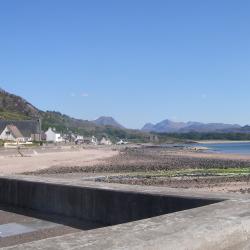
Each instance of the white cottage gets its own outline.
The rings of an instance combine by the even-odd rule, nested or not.
[[[55,129],[49,128],[45,133],[46,137],[46,141],[51,142],[62,142],[63,140],[63,139],[60,133],[56,132]]]
[[[7,125],[0,135],[0,139],[2,140],[9,141],[24,142],[26,139],[22,134],[18,128],[16,126],[12,125]]]

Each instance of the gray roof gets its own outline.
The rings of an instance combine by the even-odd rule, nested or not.
[[[24,137],[30,137],[32,133],[33,134],[38,134],[40,129],[39,128],[39,121],[37,120],[28,120],[22,121],[4,120],[0,120],[0,133],[4,130],[7,125],[12,125],[16,126]]]
[[[23,136],[20,131],[16,126],[11,124],[12,125],[7,125],[8,130],[11,132],[15,139],[16,138],[22,138]]]

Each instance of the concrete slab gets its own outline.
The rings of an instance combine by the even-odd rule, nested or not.
[[[10,223],[6,224],[0,225],[0,238],[8,237],[11,236],[18,235],[26,233],[33,232],[34,230],[35,229],[16,223]]]
[[[87,221],[81,221],[70,218],[61,217],[56,215],[49,215],[35,211],[31,211],[31,210],[1,206],[0,213],[0,248],[34,241],[57,236],[64,235],[71,233],[80,232],[98,227],[99,225],[95,223]]]
[[[222,194],[217,194],[197,192],[191,192],[187,190],[168,189],[164,188],[135,186],[114,184],[83,182],[79,181],[65,181],[47,178],[43,179],[35,177],[17,177],[14,179],[30,182],[72,187],[77,187],[86,189],[105,190],[113,192],[125,192],[155,195],[162,196],[202,198],[218,200],[222,201],[205,206],[158,216],[150,218],[117,225],[80,232],[70,234],[4,248],[5,249],[20,249],[24,250],[35,249],[86,249],[90,250],[105,249],[116,249],[120,250],[129,249],[139,249],[143,250],[152,249],[212,249],[236,249],[241,246],[245,247],[249,246],[250,236],[250,195]],[[13,179],[13,177],[7,177],[7,178]]]

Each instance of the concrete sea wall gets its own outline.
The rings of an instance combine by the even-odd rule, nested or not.
[[[107,225],[114,225],[152,217],[188,209],[208,205],[220,201],[215,199],[206,199],[194,197],[181,197],[170,195],[160,195],[147,193],[107,189],[91,187],[58,184],[54,183],[30,181],[28,180],[5,178],[0,178],[0,203],[19,207],[32,209],[48,213],[52,213],[95,221]]]

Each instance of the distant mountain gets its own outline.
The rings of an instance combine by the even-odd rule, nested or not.
[[[120,124],[112,117],[104,116],[102,116],[97,119],[93,121],[96,125],[107,126],[111,126],[117,128],[125,128]]]
[[[141,130],[144,131],[153,131],[153,129],[155,125],[151,123],[146,123]]]
[[[229,133],[243,133],[250,134],[250,125],[246,125],[242,127],[239,127],[226,129],[222,132]]]
[[[174,122],[167,119],[156,124],[146,123],[142,129],[142,131],[161,133],[180,133],[197,132],[201,133],[218,132],[223,132],[227,130],[236,130],[234,129],[241,131],[241,126],[236,124],[213,123],[206,123],[208,124],[197,122],[186,122],[188,123],[182,122]]]
[[[169,133],[176,132],[185,127],[186,125],[185,123],[181,122],[174,122],[170,120],[166,119],[154,125],[155,124],[147,123],[142,129],[143,131],[165,133]]]

